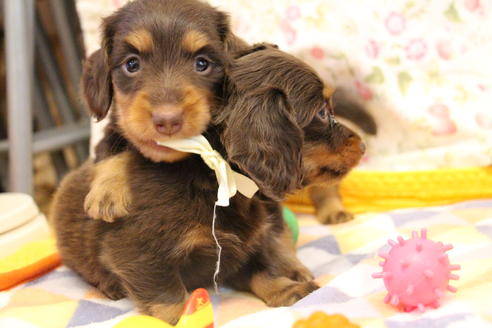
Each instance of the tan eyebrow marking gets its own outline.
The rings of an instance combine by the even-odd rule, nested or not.
[[[200,32],[195,30],[191,30],[191,31],[186,32],[184,36],[183,35],[182,45],[185,49],[191,52],[195,52],[207,45],[209,41],[206,35]]]
[[[126,43],[127,42],[141,52],[146,52],[151,51],[154,47],[154,42],[153,38],[151,34],[147,29],[142,28],[137,30],[130,33],[125,39]]]

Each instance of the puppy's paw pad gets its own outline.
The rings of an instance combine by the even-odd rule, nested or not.
[[[296,282],[288,286],[280,291],[276,293],[266,302],[268,306],[273,307],[290,306],[294,304],[308,295],[320,287],[313,281],[309,281],[307,282]]]
[[[353,214],[343,210],[339,211],[336,211],[328,213],[325,214],[318,217],[318,220],[323,224],[335,224],[347,222],[353,220],[354,218]]]

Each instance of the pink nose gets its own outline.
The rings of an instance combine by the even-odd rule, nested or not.
[[[183,125],[183,114],[180,112],[153,112],[152,115],[152,121],[157,132],[161,134],[170,136],[175,134],[181,130]]]

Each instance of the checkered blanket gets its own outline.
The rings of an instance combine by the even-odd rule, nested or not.
[[[216,326],[230,328],[291,327],[295,320],[320,310],[329,313],[341,313],[363,327],[413,328],[418,327],[492,327],[492,204],[492,200],[468,202],[442,207],[400,210],[385,213],[360,215],[352,222],[335,226],[320,226],[311,216],[300,216],[301,230],[298,253],[299,257],[313,272],[323,287],[290,308],[269,309],[254,296],[223,289],[218,296],[211,291]],[[124,318],[135,314],[132,304],[127,300],[114,302],[106,299],[67,268],[62,267],[40,278],[0,294],[0,327],[33,328],[82,327],[110,327]],[[402,313],[383,302],[385,291],[382,281],[372,279],[370,274],[379,271],[377,253],[386,250],[388,238],[395,239],[399,234],[409,238],[411,231],[427,227],[429,239],[454,244],[455,248],[448,253],[452,263],[461,264],[460,280],[452,283],[458,290],[457,294],[446,294],[440,308],[422,313]]]

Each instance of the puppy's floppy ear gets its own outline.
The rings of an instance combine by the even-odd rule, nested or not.
[[[86,102],[92,115],[99,121],[103,119],[107,114],[112,103],[113,93],[109,58],[112,48],[112,41],[114,34],[114,23],[116,19],[112,15],[104,20],[103,27],[103,38],[101,48],[93,53],[85,62],[82,75],[82,92]]]
[[[83,95],[91,113],[98,121],[102,120],[107,114],[111,105],[112,97],[112,90],[110,73],[103,49],[99,49],[88,58],[84,66],[82,77],[82,89]]]
[[[303,141],[303,133],[296,123],[290,112],[290,107],[283,92],[274,88],[270,88],[240,97],[230,103],[233,112],[228,117],[222,139],[230,161],[236,165],[257,183],[262,193],[276,200],[282,200],[286,194],[300,187],[302,176],[301,148]]]

